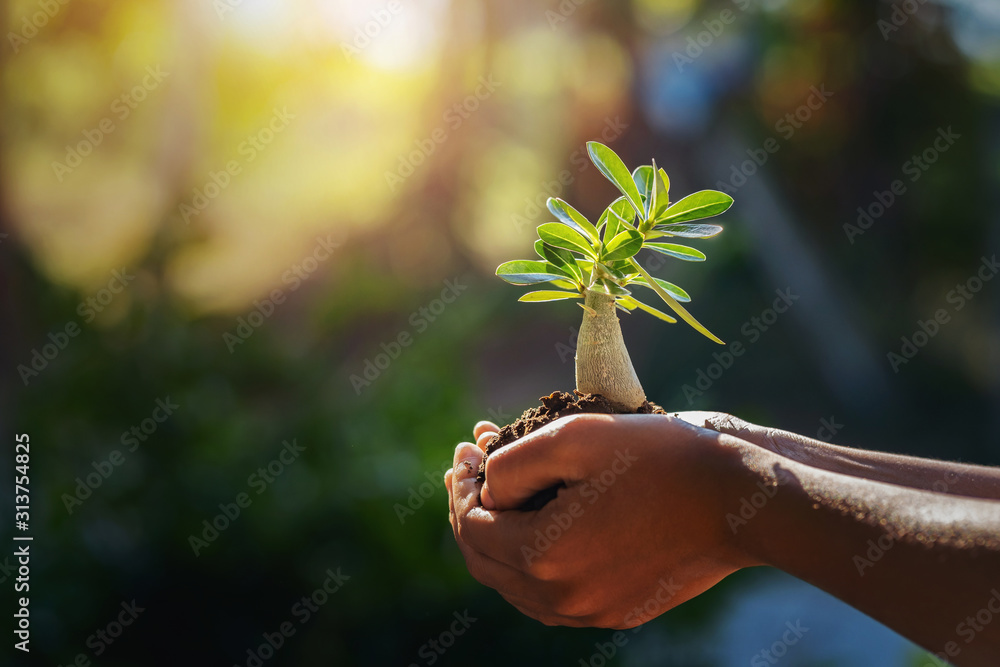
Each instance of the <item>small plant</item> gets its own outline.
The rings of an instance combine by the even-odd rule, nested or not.
[[[662,241],[671,238],[691,239],[710,238],[723,231],[719,225],[692,222],[722,214],[734,203],[731,196],[711,189],[694,193],[671,205],[669,198],[669,177],[653,163],[638,167],[630,174],[619,155],[599,142],[586,144],[593,164],[623,193],[601,215],[596,225],[565,201],[549,197],[546,207],[559,221],[539,225],[535,249],[541,260],[515,260],[501,264],[495,273],[510,284],[531,285],[549,282],[559,289],[536,291],[525,294],[518,300],[530,302],[582,299],[583,318],[578,337],[576,360],[576,388],[582,394],[599,394],[626,412],[634,412],[647,401],[623,341],[616,310],[630,312],[639,309],[671,324],[677,319],[638,300],[629,289],[633,284],[652,290],[683,320],[717,344],[723,342],[697,321],[680,303],[691,301],[687,293],[675,285],[649,275],[634,257],[644,248],[684,261],[704,261],[707,257],[695,248]]]

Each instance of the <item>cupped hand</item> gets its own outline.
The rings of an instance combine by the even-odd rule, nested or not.
[[[637,626],[706,590],[733,571],[752,563],[735,542],[724,516],[732,507],[730,473],[737,470],[748,443],[665,415],[607,415],[583,414],[562,418],[494,453],[487,461],[485,486],[481,489],[475,478],[486,443],[498,429],[493,423],[480,422],[473,431],[479,446],[464,442],[456,448],[454,466],[445,476],[450,496],[450,521],[472,577],[496,590],[522,612],[549,625],[625,628]],[[537,512],[517,509],[538,491],[561,484],[557,497]]]

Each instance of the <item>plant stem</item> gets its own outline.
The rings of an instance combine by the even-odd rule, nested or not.
[[[623,412],[633,412],[647,400],[634,370],[622,336],[613,296],[587,289],[585,296],[585,310],[578,338],[576,361],[576,385],[579,392],[600,394],[613,403],[618,404]]]

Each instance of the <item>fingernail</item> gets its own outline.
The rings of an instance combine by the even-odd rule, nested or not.
[[[479,448],[485,452],[486,447],[489,442],[497,433],[491,431],[487,431],[482,434],[477,440],[476,444]]]

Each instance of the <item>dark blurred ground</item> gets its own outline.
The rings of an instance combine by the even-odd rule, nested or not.
[[[526,618],[469,577],[451,535],[440,477],[476,419],[511,420],[544,393],[572,387],[574,306],[516,304],[518,292],[491,275],[498,261],[529,256],[544,197],[557,193],[595,216],[614,194],[580,149],[587,139],[603,139],[632,166],[653,158],[670,173],[673,198],[704,188],[726,189],[737,199],[720,238],[699,243],[708,264],[669,263],[656,273],[691,292],[693,313],[725,340],[744,342],[746,353],[732,358],[691,330],[635,315],[622,326],[647,395],[669,409],[713,409],[845,444],[989,464],[1000,464],[1000,283],[975,280],[1000,247],[1000,12],[987,0],[909,3],[651,0],[549,3],[349,2],[51,0],[4,4],[0,269],[3,375],[3,498],[12,499],[13,433],[31,435],[32,655],[36,664],[71,665],[79,654],[101,665],[254,665],[249,649],[269,665],[598,664],[607,631],[550,629]],[[711,641],[737,620],[769,577],[746,572],[657,620],[607,664],[748,665]],[[465,614],[468,627],[442,654],[428,645]],[[820,664],[805,640],[784,664]],[[796,297],[786,314],[768,313],[779,292]],[[870,663],[828,656],[826,664],[890,664],[868,652]]]

